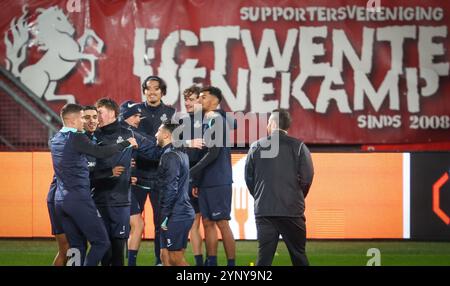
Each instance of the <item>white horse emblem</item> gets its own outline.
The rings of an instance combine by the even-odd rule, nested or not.
[[[66,77],[76,66],[79,61],[86,60],[90,62],[90,69],[84,79],[83,84],[94,83],[96,75],[96,62],[97,58],[95,55],[83,53],[86,45],[89,38],[93,38],[96,42],[96,52],[101,53],[104,46],[104,42],[96,34],[92,29],[85,29],[85,33],[77,41],[73,38],[76,31],[72,24],[69,21],[63,11],[55,6],[45,9],[39,8],[36,10],[39,14],[37,18],[35,30],[31,31],[35,38],[34,40],[30,40],[30,26],[26,21],[28,12],[25,5],[23,8],[23,15],[16,21],[15,17],[10,23],[12,38],[11,42],[9,32],[6,32],[4,39],[6,47],[6,68],[22,81],[25,85],[39,97],[45,97],[47,101],[60,100],[65,100],[69,103],[75,103],[75,97],[69,94],[63,95],[56,95],[55,92],[58,82]],[[28,45],[32,46],[34,44],[38,45],[38,50],[46,52],[36,64],[26,66],[20,70],[19,68],[26,60]]]

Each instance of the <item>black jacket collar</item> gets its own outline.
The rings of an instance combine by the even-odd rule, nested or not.
[[[100,128],[101,132],[105,133],[106,134],[112,134],[116,132],[120,129],[121,126],[118,120],[117,120],[112,123],[107,125]]]
[[[162,153],[164,153],[168,152],[172,149],[174,148],[172,143],[167,144],[166,146],[162,147]]]
[[[157,106],[150,106],[146,100],[144,104],[147,109],[154,111],[158,110],[165,106],[165,105],[162,100],[161,100],[160,104]]]

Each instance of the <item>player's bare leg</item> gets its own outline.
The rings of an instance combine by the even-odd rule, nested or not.
[[[201,216],[198,212],[195,217],[194,222],[191,228],[190,233],[190,240],[192,247],[194,256],[198,256],[198,255],[202,256],[202,242],[203,240],[200,233],[200,224]]]
[[[205,242],[207,254],[209,259],[212,257],[217,257],[218,239],[217,233],[216,224],[215,222],[208,219],[202,217],[202,220],[205,232]],[[216,260],[215,263],[217,263]]]
[[[144,228],[144,222],[142,218],[141,214],[136,214],[131,216],[130,217],[130,233],[128,241],[128,266],[136,266],[137,254],[140,247],[140,245]]]
[[[169,252],[167,248],[161,248],[160,256],[163,266],[171,266]]]
[[[144,228],[144,222],[142,218],[141,214],[138,214],[130,216],[130,235],[128,241],[128,249],[131,250],[139,250],[142,237],[142,235]]]
[[[65,234],[56,234],[55,236],[58,246],[58,252],[53,262],[54,267],[55,266],[65,266],[67,262],[67,252],[70,247]]]
[[[179,250],[181,251],[168,251],[169,255],[170,263],[172,266],[189,266],[189,265],[185,259],[184,254],[184,250]]]
[[[229,225],[229,222],[226,220],[221,220],[216,223],[222,236],[222,239],[226,255],[228,260],[228,264],[232,263],[233,264],[234,264],[235,256],[235,242],[233,234]]]

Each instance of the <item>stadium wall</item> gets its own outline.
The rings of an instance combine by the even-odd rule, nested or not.
[[[317,1],[220,0],[84,1],[46,0],[2,0],[0,4],[0,65],[7,73],[35,93],[35,98],[57,113],[67,101],[89,106],[106,95],[119,103],[129,100],[137,102],[145,100],[140,86],[148,75],[158,75],[166,81],[168,89],[163,102],[185,112],[183,90],[194,84],[201,86],[212,85],[220,88],[225,96],[220,106],[223,110],[240,114],[236,131],[240,143],[251,143],[250,131],[262,127],[265,135],[266,120],[257,120],[251,128],[245,128],[244,116],[264,115],[276,108],[289,108],[293,121],[289,134],[310,144],[329,145],[361,145],[369,151],[410,151],[450,150],[450,79],[450,1],[434,0],[411,0],[379,1],[377,10],[367,9],[368,1],[356,0]],[[48,134],[39,121],[0,90],[0,151],[46,151]],[[205,18],[205,11],[214,16]]]
[[[319,239],[425,239],[450,240],[450,183],[448,177],[450,162],[450,155],[443,153],[314,153],[313,158],[315,169],[315,179],[306,201],[307,209],[306,213],[308,238]],[[50,154],[46,152],[0,152],[0,237],[50,237],[51,233],[46,204],[46,197],[53,174]],[[231,226],[236,239],[256,239],[256,231],[253,213],[253,199],[248,193],[244,179],[245,154],[233,154],[233,197]],[[154,238],[151,207],[148,201],[144,212],[146,224],[144,238]]]

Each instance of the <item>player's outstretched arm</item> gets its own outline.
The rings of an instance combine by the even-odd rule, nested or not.
[[[195,177],[200,173],[210,164],[216,160],[219,155],[220,151],[219,147],[213,146],[212,147],[208,149],[207,153],[201,158],[199,162],[190,169],[190,173],[192,177]]]
[[[76,136],[73,141],[73,146],[76,151],[80,153],[86,154],[101,159],[106,158],[115,154],[121,151],[131,145],[133,145],[128,141],[124,141],[118,144],[114,144],[105,146],[99,146],[94,143],[85,135],[81,133],[73,135]]]
[[[137,152],[140,158],[143,159],[150,161],[159,161],[163,151],[163,149],[158,146],[157,147],[156,140],[151,140],[142,136],[135,134],[135,138],[139,145],[138,149],[137,147]]]

